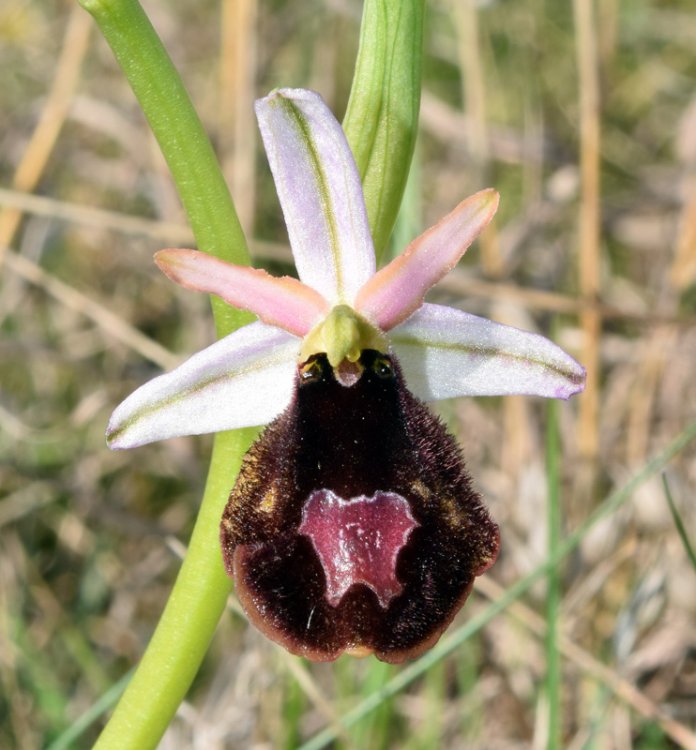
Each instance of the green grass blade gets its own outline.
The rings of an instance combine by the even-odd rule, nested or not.
[[[582,525],[560,543],[554,556],[549,558],[507,590],[499,599],[459,628],[445,635],[431,650],[397,674],[384,688],[368,697],[343,716],[342,725],[349,728],[376,708],[385,700],[397,694],[441,660],[461,646],[464,642],[525,593],[571,552],[576,549],[591,529],[598,523],[613,513],[627,501],[639,486],[663,469],[671,459],[696,437],[696,420],[681,432],[658,454],[652,459],[625,485],[611,494]],[[301,746],[300,750],[319,750],[330,744],[335,738],[335,729],[330,727],[320,732]]]
[[[377,750],[390,747],[396,735],[396,723],[397,719],[392,702],[388,700],[383,703],[356,727],[357,732],[354,736],[355,747],[368,747]],[[372,659],[368,666],[366,675],[360,687],[359,694],[363,700],[373,693],[382,689],[394,674],[395,670],[394,666]]]
[[[693,568],[696,572],[696,553],[689,539],[684,523],[673,499],[666,474],[663,472],[662,479],[665,493],[674,522],[679,535]]]
[[[72,747],[78,738],[96,721],[113,706],[122,694],[131,678],[134,670],[130,670],[107,690],[98,700],[77,719],[58,737],[48,746],[45,750],[66,750]]]
[[[304,694],[297,680],[292,676],[287,677],[284,698],[282,729],[283,735],[281,747],[285,750],[293,750],[299,743],[301,736],[301,722],[306,703]]]
[[[546,611],[547,629],[545,646],[546,650],[546,697],[548,710],[547,743],[547,750],[558,750],[561,746],[561,696],[562,686],[561,659],[558,643],[559,620],[561,596],[561,585],[560,574],[557,567],[553,566],[549,570],[547,577],[547,588]],[[547,524],[548,554],[551,559],[556,557],[561,541],[560,473],[559,469],[560,453],[558,419],[558,401],[550,400],[547,405],[546,456],[547,491]]]

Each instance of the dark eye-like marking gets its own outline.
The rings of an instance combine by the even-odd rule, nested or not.
[[[324,377],[328,364],[324,355],[315,355],[299,366],[299,385],[302,386],[320,381]]]
[[[395,380],[395,369],[391,357],[376,350],[367,349],[362,352],[360,360],[361,365],[364,367],[365,371],[373,373],[381,380]]]
[[[394,369],[390,358],[384,355],[377,354],[374,359],[371,366],[374,373],[382,379],[390,379],[394,378]]]

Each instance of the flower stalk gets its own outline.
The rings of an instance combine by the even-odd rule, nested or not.
[[[155,748],[188,690],[206,652],[230,590],[230,582],[223,570],[218,543],[218,522],[240,462],[256,430],[236,430],[217,434],[202,504],[186,556],[169,601],[141,663],[96,746],[101,749]],[[137,0],[78,0],[93,17],[113,51],[141,105],[168,164],[200,250],[238,265],[249,264],[247,245],[227,187],[211,145],[180,78],[157,35]],[[367,197],[367,209],[380,247],[386,246],[406,179],[415,136],[420,90],[420,67],[423,0],[389,0],[385,4],[367,0],[365,11],[359,63],[355,73],[349,129],[356,116],[368,116],[371,127],[367,139],[350,136],[359,152],[363,179],[372,186]],[[212,305],[218,338],[250,321],[250,314],[235,309],[213,296]],[[386,131],[400,101],[407,103],[408,116],[399,118],[399,127],[406,136],[395,139],[402,145],[391,163],[385,144]],[[410,17],[408,34],[397,24],[381,24],[379,34],[369,32],[368,22],[380,5],[390,17]],[[390,107],[385,109],[382,97],[373,97],[375,83],[396,46],[401,50],[384,85]],[[376,143],[382,144],[377,160],[372,156]],[[397,75],[397,71],[409,67],[410,75]],[[382,196],[390,196],[382,206]]]

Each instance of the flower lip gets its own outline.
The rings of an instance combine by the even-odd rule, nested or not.
[[[292,652],[315,660],[333,660],[343,653],[374,653],[381,661],[396,662],[415,657],[435,642],[463,604],[475,578],[493,564],[498,551],[498,531],[470,483],[457,444],[425,406],[412,397],[405,386],[397,361],[374,350],[362,354],[363,375],[351,389],[338,385],[325,355],[318,355],[310,377],[305,383],[298,372],[296,392],[288,408],[268,427],[245,458],[223,516],[221,538],[226,567],[235,580],[237,593],[251,623]]]

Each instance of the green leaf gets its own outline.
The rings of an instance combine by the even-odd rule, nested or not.
[[[370,227],[372,232],[378,263],[384,253],[395,222],[406,183],[416,140],[420,102],[424,0],[365,0],[359,49],[350,97],[343,125],[362,179]]]

